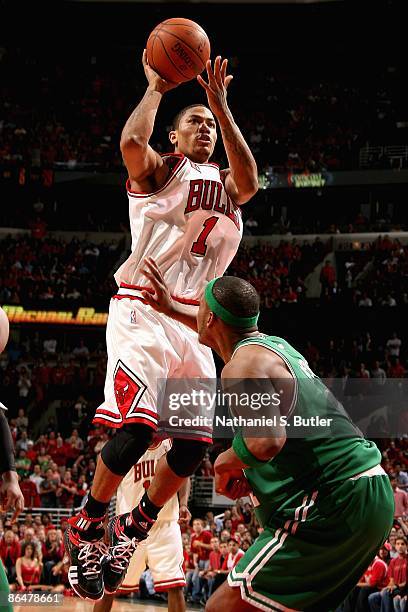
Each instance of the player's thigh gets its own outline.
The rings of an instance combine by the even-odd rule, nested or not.
[[[105,385],[105,410],[112,406],[121,415],[116,418],[122,423],[132,423],[144,418],[156,425],[158,420],[154,416],[157,411],[158,393],[158,381],[165,380],[172,368],[179,363],[179,351],[173,339],[169,336],[164,316],[154,312],[151,308],[134,300],[126,299],[121,300],[111,299],[107,336],[108,363]]]
[[[147,543],[147,562],[153,577],[155,588],[157,590],[168,588],[172,586],[185,586],[185,576],[182,568],[183,562],[183,552],[180,528],[177,521],[162,521],[157,530],[152,538],[149,537]]]

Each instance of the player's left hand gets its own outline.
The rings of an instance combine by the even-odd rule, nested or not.
[[[178,524],[182,526],[188,526],[191,520],[192,516],[187,506],[185,505],[180,505],[179,512],[179,517]]]
[[[2,510],[5,512],[15,509],[11,521],[13,524],[17,519],[17,518],[24,508],[24,497],[19,486],[17,473],[11,471],[3,474],[3,481],[1,487],[1,491],[4,495],[5,499]]]
[[[146,290],[142,290],[142,295],[145,300],[153,309],[166,315],[170,316],[173,309],[171,296],[160,269],[151,257],[148,257],[143,260],[143,266],[140,270],[143,275],[149,280],[154,291],[154,294]]]
[[[218,456],[214,464],[215,480],[215,489],[217,493],[224,495],[234,500],[247,495],[252,491],[242,469],[233,463],[240,462],[231,449],[229,449]]]
[[[221,113],[225,113],[228,108],[227,101],[227,89],[233,77],[232,75],[226,75],[228,60],[226,59],[222,60],[221,56],[217,56],[214,62],[214,67],[212,69],[211,60],[208,60],[206,64],[206,69],[208,77],[208,83],[199,75],[197,76],[197,80],[202,87],[206,90],[208,102],[210,109],[217,118]]]

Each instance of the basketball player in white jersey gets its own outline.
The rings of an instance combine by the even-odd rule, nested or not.
[[[195,311],[207,282],[223,274],[237,251],[242,234],[242,221],[239,207],[256,193],[258,186],[256,163],[227,105],[227,88],[233,76],[226,75],[227,61],[217,57],[213,65],[207,61],[208,83],[201,77],[196,78],[207,94],[209,108],[200,103],[179,111],[169,136],[175,152],[160,156],[149,144],[158,108],[164,94],[177,85],[163,80],[148,64],[144,52],[143,63],[148,83],[145,95],[124,126],[121,138],[121,151],[129,175],[127,186],[132,242],[131,254],[115,275],[119,289],[111,301],[107,329],[108,360],[104,402],[96,411],[95,421],[119,430],[104,447],[99,458],[93,484],[84,509],[72,519],[66,533],[66,545],[71,559],[70,578],[72,587],[79,596],[95,600],[118,589],[125,575],[128,563],[138,542],[145,538],[163,505],[177,492],[184,479],[192,474],[200,463],[211,440],[211,431],[201,428],[183,433],[183,437],[176,439],[169,453],[159,462],[155,478],[139,504],[132,512],[116,518],[108,524],[110,546],[102,571],[101,558],[105,553],[103,523],[110,500],[124,476],[146,450],[158,425],[156,379],[179,378],[215,379],[215,369],[210,349],[199,344],[193,331],[153,310],[141,295],[149,282],[139,271],[144,257],[153,257],[161,269],[173,296],[190,311]],[[220,171],[217,165],[209,162],[217,137],[216,121],[219,126],[229,164],[227,169]]]
[[[189,489],[189,479],[181,490],[168,501],[158,514],[157,520],[149,533],[148,539],[141,541],[131,559],[124,581],[121,586],[121,592],[130,593],[138,590],[140,577],[147,566],[151,571],[156,592],[168,591],[168,612],[185,612],[185,603],[183,589],[186,583],[182,567],[183,563],[183,550],[179,519],[180,512],[187,515],[186,523],[191,517],[187,509]],[[120,514],[129,511],[138,503],[149,486],[159,460],[171,447],[171,440],[154,439],[150,447],[123,479],[117,491],[116,512]],[[114,596],[105,594],[103,598],[95,604],[93,612],[110,612]]]

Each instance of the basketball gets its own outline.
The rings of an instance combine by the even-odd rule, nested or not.
[[[204,70],[206,62],[210,56],[210,41],[205,31],[196,22],[183,18],[170,18],[157,25],[149,36],[146,47],[148,64],[164,79],[174,83],[186,82],[194,78]]]

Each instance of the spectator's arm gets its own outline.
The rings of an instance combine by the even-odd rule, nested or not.
[[[21,557],[17,559],[16,564],[16,578],[19,585],[24,591],[25,589],[25,588],[21,573]]]

